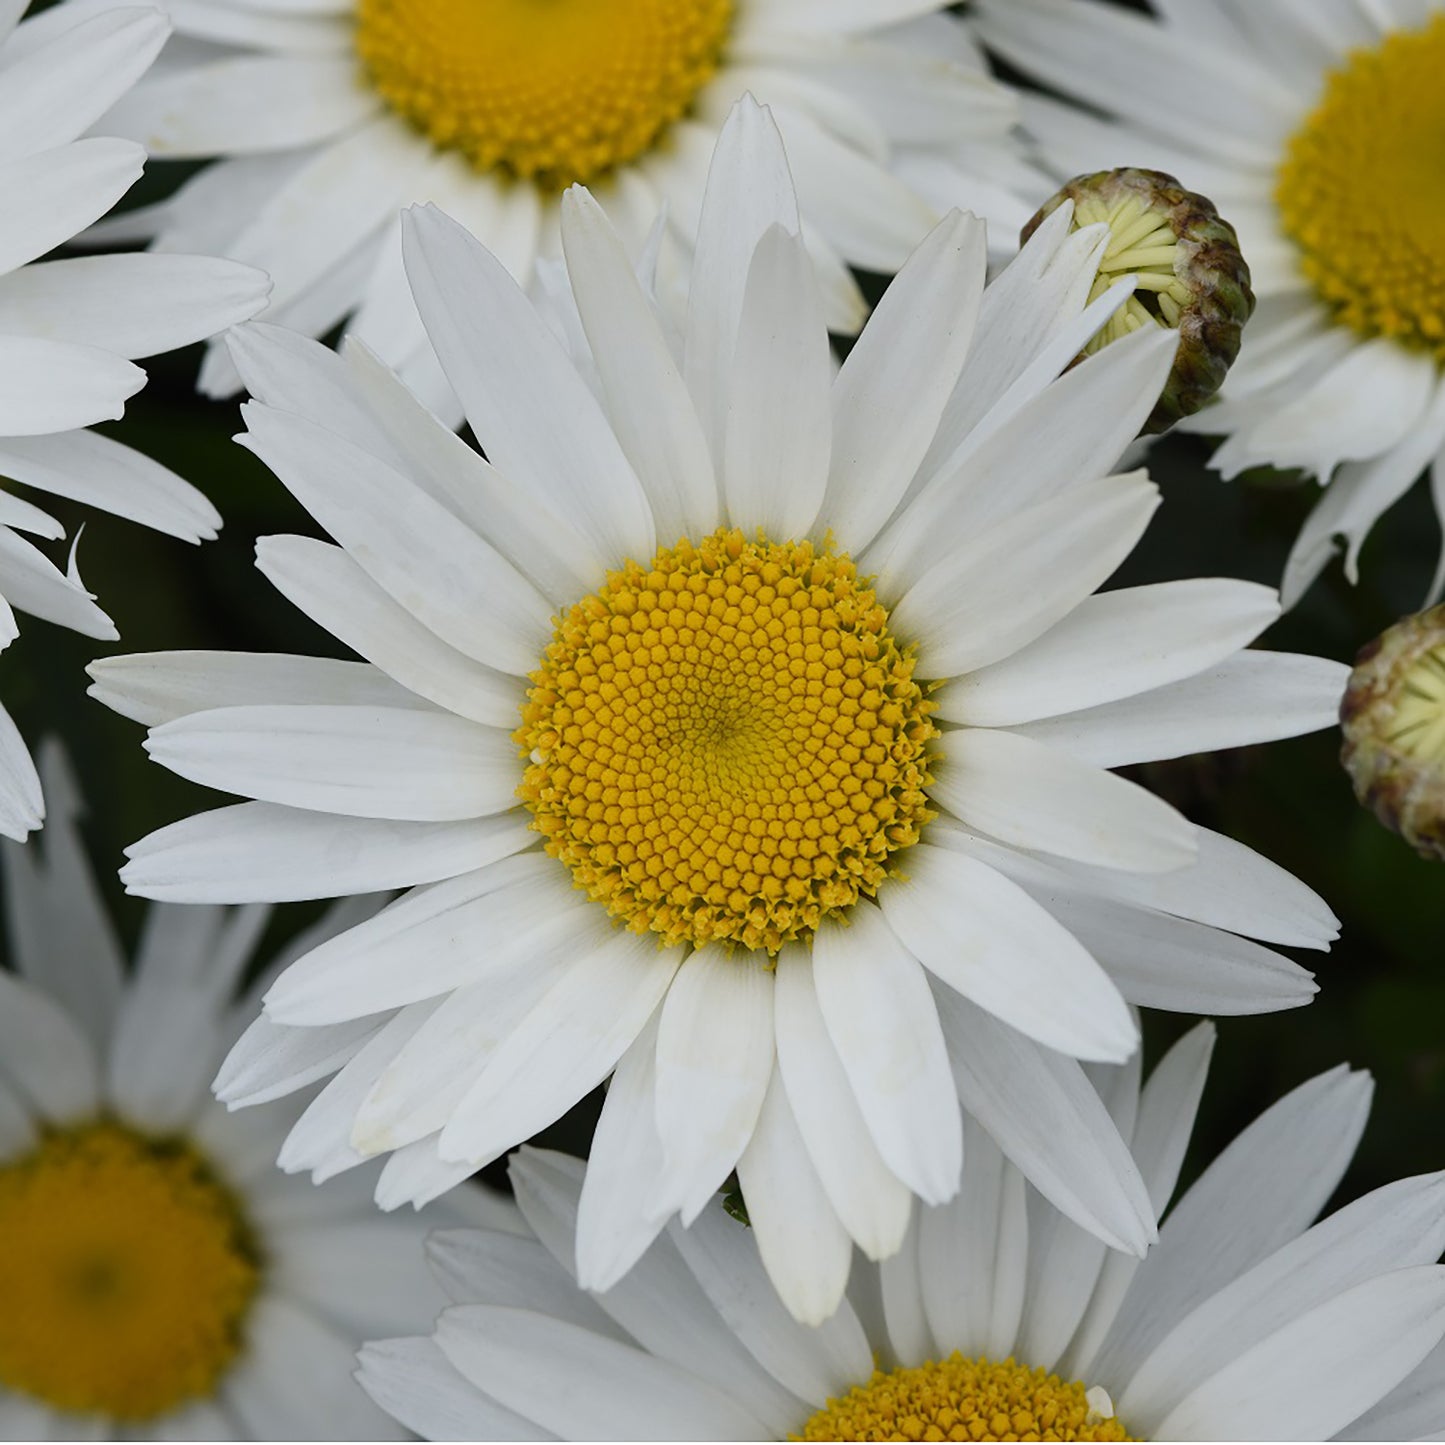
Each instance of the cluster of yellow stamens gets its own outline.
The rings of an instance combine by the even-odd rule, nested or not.
[[[1094,1408],[1082,1383],[1066,1383],[1039,1367],[1031,1370],[1010,1359],[1000,1362],[965,1358],[956,1352],[946,1359],[917,1367],[876,1372],[867,1385],[857,1387],[810,1417],[797,1439],[808,1441],[1122,1441],[1130,1439],[1116,1418]]]
[[[66,1411],[99,1414],[120,1421],[145,1421],[210,1392],[243,1343],[243,1321],[256,1290],[258,1269],[253,1240],[234,1199],[197,1152],[182,1141],[149,1139],[110,1121],[49,1133],[30,1152],[0,1169],[0,1386]]]
[[[1089,299],[1092,303],[1124,276],[1133,272],[1136,291],[1084,348],[1091,355],[1106,345],[1144,327],[1159,325],[1177,328],[1182,312],[1192,299],[1187,283],[1175,272],[1179,245],[1168,214],[1150,205],[1146,198],[1136,193],[1085,195],[1075,201],[1075,229],[1103,222],[1109,227],[1109,237]]]
[[[877,891],[893,853],[914,843],[926,819],[927,745],[936,734],[922,690],[913,677],[913,656],[888,633],[888,615],[847,557],[805,542],[749,542],[736,530],[661,550],[650,567],[629,563],[564,617],[533,681],[517,740],[530,759],[520,791],[553,855],[567,864],[578,884],[636,931],[655,930],[666,943],[728,941],[775,953],[785,942],[810,935],[823,917]]]
[[[1277,197],[1283,228],[1300,248],[1303,270],[1341,321],[1365,336],[1387,336],[1445,358],[1445,97],[1445,14],[1421,30],[1395,33],[1378,46],[1357,51],[1328,80],[1321,102],[1291,141],[1278,177]]]
[[[427,0],[358,0],[356,43],[368,79],[390,105],[441,147],[459,149],[475,166],[559,188],[589,180],[644,153],[688,110],[717,67],[732,19],[732,0]]]

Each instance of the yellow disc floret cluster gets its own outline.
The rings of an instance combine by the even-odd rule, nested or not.
[[[811,1416],[796,1439],[808,1441],[1122,1441],[1130,1439],[1116,1418],[1092,1408],[1082,1383],[1066,1383],[1041,1368],[1030,1369],[1010,1359],[1000,1362],[964,1358],[955,1351],[949,1358],[917,1367],[875,1372],[871,1380]]]
[[[460,150],[478,169],[493,170],[555,188],[589,180],[644,153],[687,111],[717,68],[730,26],[734,0],[358,0],[356,44],[367,78],[389,104],[440,147]]]
[[[210,1393],[242,1344],[243,1323],[257,1286],[257,1261],[250,1234],[235,1201],[195,1150],[181,1141],[148,1139],[116,1123],[104,1121],[46,1134],[34,1149],[0,1169],[0,1386],[66,1411],[97,1414],[121,1421],[146,1421]]]
[[[567,864],[578,884],[636,931],[653,930],[667,943],[725,941],[775,953],[785,942],[809,936],[823,917],[877,892],[893,854],[915,842],[926,819],[927,746],[936,734],[911,654],[888,633],[888,615],[847,557],[805,542],[749,542],[736,530],[660,551],[650,567],[629,563],[563,618],[530,690],[517,740],[530,759],[520,791],[553,855]]]
[[[1292,139],[1278,177],[1277,196],[1283,228],[1300,248],[1303,270],[1342,322],[1366,337],[1387,336],[1445,359],[1445,84],[1445,13],[1421,30],[1395,33],[1378,46],[1353,52],[1344,66],[1329,77],[1321,102]]]

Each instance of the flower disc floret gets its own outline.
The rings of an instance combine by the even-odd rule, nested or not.
[[[441,147],[458,149],[480,170],[496,170],[558,188],[587,181],[644,153],[690,106],[717,69],[732,17],[732,0],[458,0],[358,0],[356,43],[368,80],[394,109]]]
[[[211,1392],[241,1346],[244,1321],[256,1290],[259,1272],[253,1239],[234,1197],[198,1152],[181,1140],[147,1138],[115,1122],[104,1121],[45,1134],[34,1149],[0,1168],[0,1385],[59,1409],[129,1421],[147,1421]]]
[[[1441,148],[1445,141],[1445,15],[1439,15],[1423,29],[1393,33],[1378,46],[1357,50],[1328,79],[1320,103],[1290,140],[1275,191],[1282,227],[1300,248],[1302,269],[1340,321],[1365,337],[1386,336],[1445,360],[1445,189],[1441,183]]]
[[[896,853],[914,843],[927,819],[928,745],[936,735],[911,651],[890,635],[887,613],[846,556],[808,542],[748,542],[740,531],[724,531],[660,551],[649,568],[630,562],[562,618],[529,693],[517,741],[530,759],[520,791],[551,854],[566,863],[577,883],[635,931],[655,931],[665,943],[726,941],[775,953],[785,942],[810,936],[823,918],[877,892]]]
[[[876,1372],[868,1384],[855,1388],[810,1417],[797,1439],[808,1441],[1120,1441],[1131,1440],[1115,1417],[1097,1410],[1083,1384],[1065,1382],[1041,1368],[1029,1369],[1010,1358],[1002,1362],[966,1358],[955,1351],[949,1358],[915,1367]]]

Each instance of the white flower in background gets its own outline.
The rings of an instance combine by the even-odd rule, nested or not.
[[[429,1337],[380,1340],[363,1348],[361,1382],[380,1404],[427,1439],[842,1440],[1284,1440],[1437,1438],[1445,1406],[1445,1269],[1435,1264],[1445,1243],[1445,1174],[1389,1183],[1310,1226],[1338,1185],[1366,1122],[1370,1080],[1340,1067],[1298,1088],[1251,1123],[1172,1207],[1143,1262],[1109,1250],[1054,1211],[970,1124],[962,1188],[954,1202],[918,1211],[899,1254],[879,1267],[858,1261],[843,1305],[820,1329],[797,1326],[780,1307],[765,1279],[766,1238],[710,1204],[690,1230],[669,1229],[616,1288],[596,1296],[575,1289],[572,1260],[584,1166],[568,1156],[526,1148],[511,1163],[525,1230],[439,1231],[427,1243],[438,1278],[454,1302]],[[1213,1030],[1206,1023],[1182,1039],[1140,1090],[1138,1068],[1100,1070],[1099,1083],[1161,1210],[1172,1195],[1207,1069]],[[799,1237],[810,1226],[805,1208],[787,1222]]]
[[[214,536],[221,520],[202,494],[170,471],[128,447],[80,428],[121,417],[126,400],[143,386],[146,375],[130,360],[193,342],[257,313],[268,291],[265,276],[242,264],[196,256],[119,256],[36,262],[111,208],[141,174],[145,152],[131,141],[101,137],[77,139],[148,68],[170,29],[160,9],[144,3],[104,11],[66,6],[18,23],[25,3],[0,3],[0,477],[85,503],[192,542]],[[17,637],[14,608],[97,639],[115,639],[117,630],[82,585],[73,555],[63,573],[21,533],[53,541],[63,537],[62,524],[8,490],[0,490],[0,649]],[[0,708],[0,834],[17,840],[41,825],[45,810],[36,770],[10,716]]]
[[[8,844],[2,860],[13,971],[0,975],[0,1439],[136,1439],[398,1439],[352,1381],[356,1344],[388,1325],[424,1329],[444,1299],[426,1273],[420,1241],[429,1223],[489,1222],[499,1215],[495,1199],[470,1186],[422,1217],[377,1217],[368,1189],[346,1180],[319,1189],[275,1170],[274,1153],[299,1111],[287,1101],[234,1116],[210,1099],[207,1084],[220,1058],[254,1012],[260,992],[286,960],[372,911],[375,902],[349,900],[300,937],[249,989],[234,997],[270,910],[152,906],[133,971],[128,973],[73,823],[80,806],[62,758],[41,753],[54,816],[43,846]]]
[[[1219,403],[1181,425],[1187,430],[1228,436],[1213,462],[1228,478],[1259,464],[1308,470],[1327,485],[1289,557],[1282,589],[1286,606],[1299,599],[1345,540],[1347,575],[1355,581],[1360,547],[1375,522],[1429,467],[1436,509],[1445,521],[1445,221],[1440,137],[1445,131],[1445,8],[1435,0],[1333,0],[1329,3],[1222,5],[1210,0],[1155,0],[1153,18],[1101,0],[979,0],[976,27],[987,43],[1020,69],[1092,110],[1033,95],[1024,99],[1024,121],[1047,161],[1062,175],[1125,164],[1160,168],[1213,200],[1238,232],[1259,304]],[[1430,595],[1445,588],[1445,555]]]
[[[708,189],[680,368],[600,206],[580,187],[563,202],[566,261],[601,394],[590,391],[545,323],[494,256],[437,210],[407,213],[407,266],[430,335],[489,461],[435,421],[361,345],[340,354],[264,325],[235,333],[234,352],[253,395],[245,440],[336,539],[263,538],[259,566],[289,598],[368,661],[182,652],[99,661],[94,695],[151,728],[147,751],[184,777],[256,800],[174,824],[131,849],[130,890],[176,901],[283,899],[421,886],[287,969],[217,1082],[235,1105],[340,1069],[289,1139],[281,1163],[323,1177],[389,1151],[379,1201],[430,1198],[555,1119],[615,1070],[583,1197],[580,1268],[589,1287],[615,1283],[674,1213],[691,1222],[735,1166],[750,1196],[809,1200],[807,1245],[769,1258],[798,1315],[823,1319],[840,1297],[854,1240],[876,1258],[899,1247],[913,1193],[939,1204],[959,1187],[962,1100],[1050,1199],[1115,1246],[1142,1252],[1155,1228],[1145,1187],[1077,1060],[1123,1060],[1138,1042],[1129,1003],[1220,1014],[1296,1007],[1314,992],[1304,969],[1238,934],[1323,948],[1335,922],[1313,893],[1246,849],[1205,831],[1109,767],[1309,731],[1332,721],[1347,669],[1322,659],[1240,650],[1278,614],[1271,589],[1218,579],[1093,594],[1144,532],[1158,495],[1145,475],[1108,475],[1160,392],[1175,337],[1152,327],[1060,375],[1128,293],[1128,282],[1085,309],[1107,230],[1071,232],[1064,207],[987,292],[982,223],[954,213],[905,265],[836,378],[782,148],[766,111],[744,101],[723,133]]]
[[[538,258],[559,255],[560,194],[574,181],[591,185],[632,248],[639,249],[661,210],[668,217],[663,279],[684,288],[711,153],[729,108],[747,90],[773,106],[788,145],[830,327],[853,333],[865,311],[848,266],[892,274],[947,208],[964,205],[996,221],[1006,255],[1030,209],[1018,200],[1020,166],[1009,131],[1017,113],[1012,95],[990,79],[969,34],[938,0],[515,0],[321,0],[301,6],[248,0],[184,0],[168,7],[179,38],[154,72],[105,122],[167,158],[218,158],[163,204],[117,222],[107,234],[237,257],[267,270],[276,285],[267,319],[318,337],[349,316],[351,328],[432,405],[459,417],[416,316],[403,273],[398,208],[433,201],[473,231],[526,287]],[[201,379],[204,389],[223,395],[241,386],[223,348],[215,348]]]

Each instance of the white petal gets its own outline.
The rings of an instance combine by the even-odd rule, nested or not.
[[[836,1214],[865,1253],[874,1261],[895,1253],[902,1242],[910,1215],[910,1190],[884,1164],[828,1032],[817,1000],[810,950],[794,945],[783,948],[775,964],[775,1030],[779,1069],[806,1148]]]
[[[850,1305],[845,1300],[829,1318],[816,1327],[801,1325],[788,1313],[769,1279],[750,1229],[730,1217],[715,1200],[687,1230],[673,1222],[668,1232],[707,1296],[740,1341],[786,1388],[816,1407],[870,1377],[872,1366],[868,1342]]]
[[[212,1085],[218,1098],[232,1107],[250,1106],[276,1099],[337,1072],[365,1045],[381,1026],[376,1015],[341,1024],[314,1028],[298,1028],[277,1024],[264,1016],[255,1019],[227,1055]]]
[[[63,431],[123,416],[125,401],[144,386],[145,374],[131,363],[98,348],[28,336],[0,335],[0,436],[33,436]]]
[[[494,1401],[472,1384],[446,1359],[432,1339],[416,1337],[368,1341],[358,1353],[357,1382],[380,1407],[422,1438],[432,1440],[471,1439],[502,1439],[524,1441],[552,1440],[556,1437]]]
[[[6,215],[0,222],[0,274],[7,273],[55,248],[107,211],[140,176],[144,162],[144,150],[129,142],[107,138],[90,138],[15,161],[0,163],[0,190],[7,198]]]
[[[151,154],[171,158],[201,158],[284,150],[327,140],[364,121],[380,104],[379,97],[362,84],[353,57],[241,55],[193,66],[152,79],[132,89],[104,118],[107,131],[141,142]]]
[[[492,1158],[551,1124],[604,1080],[642,1030],[664,996],[682,960],[682,949],[659,950],[653,937],[614,931],[574,960],[523,1019],[510,1030],[487,1059],[486,1066],[452,1112],[440,1142],[444,1157]]]
[[[152,254],[136,254],[72,259],[40,263],[0,277],[0,332],[88,346],[130,358],[149,356],[204,339],[253,315],[265,302],[269,287],[264,273],[232,261],[207,257]]]
[[[480,869],[531,846],[536,840],[524,816],[511,810],[491,817],[444,822],[419,822],[352,818],[252,802],[194,815],[153,833],[125,850],[130,860],[120,872],[128,892],[144,897],[187,903],[269,901],[280,902],[370,892],[438,881]]]
[[[219,514],[202,493],[174,472],[135,449],[87,430],[32,437],[7,437],[0,441],[0,472],[11,479],[121,516],[190,542],[213,539],[222,522]]]
[[[1024,1304],[1029,1244],[1024,1177],[1010,1165],[980,1125],[970,1118],[966,1120],[965,1166],[962,1187],[954,1200],[939,1207],[920,1210],[917,1238],[920,1295],[928,1323],[941,1354],[956,1350],[966,1356],[1004,1359],[1014,1354]]]
[[[852,1262],[852,1241],[833,1210],[808,1154],[785,1092],[781,1074],[775,1071],[752,1139],[738,1160],[737,1171],[751,1226],[767,1274],[791,1314],[804,1325],[818,1326],[835,1312],[843,1298]]]
[[[892,1172],[929,1203],[941,1203],[957,1192],[963,1147],[961,1121],[941,1030],[924,971],[877,909],[862,903],[850,910],[845,923],[825,919],[813,941],[813,978],[819,1009],[877,1149]]]
[[[464,230],[432,207],[404,212],[404,241],[407,271],[431,341],[489,458],[503,473],[541,491],[557,508],[574,513],[614,566],[626,558],[650,560],[656,545],[653,520],[643,491],[603,413],[541,317],[501,264]]]
[[[1119,1061],[1133,1052],[1139,1042],[1135,1025],[1118,991],[1083,946],[1013,883],[992,868],[947,849],[920,844],[909,852],[907,878],[892,880],[880,891],[881,912],[898,938],[939,979],[986,1010],[1050,1048],[1075,1057]]]
[[[946,734],[945,755],[929,793],[961,820],[1006,843],[1088,863],[1142,873],[1166,872],[1189,865],[1198,854],[1195,827],[1167,804],[1135,783],[1083,762],[1022,732],[967,728]]]
[[[53,738],[39,746],[40,769],[49,810],[49,829],[42,841],[27,848],[5,847],[3,855],[4,887],[11,963],[21,976],[56,999],[99,1049],[104,1050],[124,983],[125,966],[120,945],[76,824],[84,809],[77,780],[63,751]],[[17,738],[21,757],[33,780],[35,806],[39,804],[40,780]],[[0,709],[0,723],[9,719]]]
[[[972,535],[910,585],[892,611],[890,625],[895,634],[918,643],[923,675],[944,679],[995,662],[1026,645],[1064,617],[1107,578],[1134,547],[1159,502],[1158,489],[1145,476],[1134,474],[1081,483],[1057,498],[1019,512],[978,535]]]
[[[657,1041],[655,1116],[666,1164],[661,1197],[690,1224],[731,1171],[753,1132],[774,1064],[771,972],[750,953],[729,954],[721,946],[708,946],[691,954],[676,975],[662,1008]]]
[[[1429,353],[1416,353],[1385,337],[1357,344],[1300,397],[1280,407],[1249,433],[1249,444],[1279,467],[1304,467],[1326,480],[1341,461],[1367,459],[1382,453],[1402,440],[1420,421],[1436,391],[1439,375]]]
[[[45,810],[40,781],[25,744],[8,712],[0,706],[0,836],[22,842],[30,831],[41,826]]]
[[[190,780],[262,801],[358,817],[443,821],[498,814],[512,807],[519,775],[515,748],[506,734],[449,715],[402,708],[364,708],[353,706],[265,705],[217,709],[177,719],[152,730],[143,745],[153,759]]]
[[[759,527],[771,538],[803,537],[813,526],[827,486],[831,441],[830,391],[832,380],[832,360],[813,268],[796,233],[774,224],[760,237],[745,286],[728,389],[729,405],[724,431],[723,493],[730,522],[751,536]]]
[[[98,659],[87,668],[95,680],[88,693],[127,718],[152,728],[201,711],[260,703],[350,705],[362,708],[398,708],[410,705],[429,712],[428,705],[370,666],[338,660],[289,655],[193,651],[179,651],[124,655]]]
[[[466,1305],[446,1311],[439,1320],[435,1338],[444,1354],[466,1377],[504,1405],[561,1437],[624,1440],[714,1439],[745,1440],[765,1438],[765,1429],[740,1405],[700,1379],[649,1354],[565,1322],[528,1311]]]
[[[1179,1397],[1179,1380],[1203,1381],[1234,1364],[1274,1334],[1341,1294],[1388,1272],[1434,1263],[1445,1245],[1445,1183],[1439,1175],[1398,1181],[1357,1199],[1279,1250],[1200,1305],[1157,1343],[1132,1377],[1118,1402],[1120,1415],[1145,1430],[1166,1416]]]
[[[1103,768],[1176,757],[1299,735],[1335,725],[1348,676],[1347,665],[1324,658],[1251,649],[1239,653],[1206,672],[1138,696],[1058,717],[1020,725],[1012,736],[1034,740],[1063,755]]]
[[[1137,433],[1168,375],[1175,352],[1175,334],[1156,327],[1135,332],[1054,380],[1045,365],[1033,393],[1017,402],[1012,390],[972,430],[916,493],[869,553],[868,562],[899,587],[950,557],[959,533],[974,534],[1069,491],[1076,484],[1111,473]],[[1032,375],[1049,356],[1045,352],[1014,385],[1017,391],[1029,391]],[[1089,310],[1073,326],[1082,330]]]
[[[1336,1187],[1353,1154],[1369,1110],[1370,1079],[1340,1066],[1302,1085],[1261,1115],[1220,1154],[1172,1209],[1155,1248],[1140,1267],[1118,1319],[1093,1364],[1099,1378],[1126,1380],[1165,1332],[1194,1307],[1307,1228]]]
[[[1445,1269],[1419,1266],[1366,1281],[1291,1322],[1194,1389],[1157,1425],[1158,1439],[1217,1439],[1225,1430],[1242,1438],[1325,1439],[1352,1421],[1404,1379],[1445,1336]]]
[[[351,1378],[355,1363],[353,1340],[280,1296],[263,1294],[254,1304],[248,1323],[247,1348],[219,1385],[219,1394],[254,1439],[319,1439],[328,1436],[358,1440],[388,1439],[395,1435],[395,1426],[363,1393]]]
[[[390,466],[316,424],[295,415],[248,402],[242,409],[249,428],[243,439],[374,580],[430,630],[462,652],[490,666],[521,675],[534,667],[550,632],[550,605],[491,545],[461,525],[442,506]]]
[[[1112,591],[1087,597],[1076,609],[1031,644],[1002,661],[949,682],[933,698],[938,715],[952,721],[988,727],[1006,726],[1111,702],[1192,676],[1243,648],[1280,615],[1278,597],[1272,588],[1225,579],[1194,579]]]
[[[578,925],[577,915],[600,911],[590,901],[572,898],[562,868],[544,854],[530,853],[508,859],[474,873],[413,890],[367,921],[316,948],[293,964],[266,994],[266,1013],[278,1022],[297,1024],[332,1023],[425,999],[506,971],[517,958],[524,957],[538,932]],[[489,946],[479,954],[478,941],[487,939]]]
[[[496,671],[462,654],[441,639],[374,582],[346,550],[312,538],[289,536],[258,538],[256,552],[257,568],[294,604],[324,628],[419,696],[459,715],[493,727],[510,728],[517,724],[524,692],[516,677]]]
[[[688,1371],[737,1398],[746,1399],[751,1412],[781,1435],[807,1413],[801,1401],[780,1386],[746,1350],[713,1307],[670,1238],[662,1234],[627,1275],[605,1293],[594,1297],[576,1289],[567,1278],[574,1302],[563,1316],[584,1324],[576,1300],[584,1301],[601,1321],[590,1328],[642,1346],[648,1353]],[[589,1165],[568,1156],[527,1146],[514,1155],[509,1172],[527,1220],[560,1269],[570,1270],[574,1257],[579,1196]],[[516,1303],[535,1309],[539,1306],[524,1297]]]
[[[1030,1182],[1063,1213],[1116,1249],[1142,1256],[1155,1234],[1152,1208],[1137,1168],[1118,1130],[1079,1064],[1037,1044],[1000,1023],[945,987],[934,990],[962,1103]]]
[[[44,1120],[61,1125],[95,1112],[101,1101],[96,1052],[78,1026],[54,1000],[39,989],[0,970],[0,1072]]]
[[[714,529],[718,519],[718,492],[707,443],[681,375],[619,237],[599,205],[586,190],[575,186],[563,196],[562,233],[576,304],[600,374],[613,427],[649,498],[659,541],[666,544],[681,536],[700,536]]]
[[[797,203],[786,155],[770,112],[747,94],[738,101],[716,141],[709,171],[692,271],[684,357],[684,375],[715,460],[722,458],[728,406],[727,384],[732,368],[745,287],[754,252],[763,234],[775,223],[795,232],[799,230]]]
[[[1215,1040],[1214,1026],[1203,1022],[1178,1041],[1151,1074],[1139,1100],[1131,1150],[1145,1182],[1154,1212],[1161,1215],[1171,1198],[1192,1131]],[[1112,1325],[1140,1262],[1134,1257],[1111,1251],[1105,1259],[1081,1320],[1071,1315],[1063,1322],[1069,1331],[1078,1326],[1060,1369],[1076,1377],[1090,1374],[1097,1349]],[[1049,1358],[1056,1358],[1062,1339],[1053,1322],[1044,1315],[1042,1299],[1036,1325],[1049,1346]]]
[[[598,1291],[610,1290],[647,1250],[661,1229],[667,1213],[655,1213],[649,1207],[663,1175],[663,1150],[655,1122],[656,1050],[660,1008],[621,1059],[611,1081],[594,1136],[587,1173],[580,1195],[576,1248],[576,1271],[580,1287]]]
[[[924,457],[969,350],[981,299],[986,260],[984,229],[975,217],[954,212],[938,225],[912,255],[887,290],[837,376],[832,393],[833,430],[832,467],[824,515],[846,549],[856,553],[868,544],[893,512]]]
[[[0,91],[0,160],[46,150],[75,140],[149,68],[170,32],[163,12],[147,5],[116,7],[79,20],[69,31],[7,64],[4,89]]]

